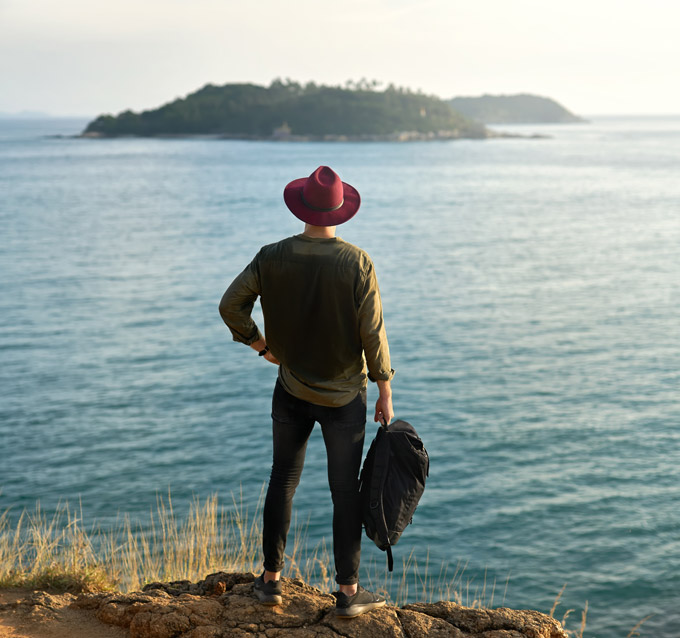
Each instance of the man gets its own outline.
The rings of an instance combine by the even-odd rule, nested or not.
[[[264,509],[263,534],[264,572],[254,583],[255,593],[264,604],[282,603],[280,576],[291,517],[292,499],[302,471],[307,441],[316,422],[320,423],[327,453],[329,482],[333,504],[333,542],[337,584],[336,615],[353,617],[385,604],[385,599],[358,586],[362,525],[358,481],[363,450],[366,415],[366,367],[370,379],[377,382],[379,393],[374,418],[389,423],[393,416],[390,382],[394,372],[391,368],[379,290],[372,262],[367,253],[335,236],[336,226],[349,220],[360,208],[360,194],[328,167],[321,166],[308,177],[295,180],[284,189],[284,201],[292,213],[306,224],[303,233],[263,247],[240,275],[231,284],[220,301],[220,314],[236,340],[250,346],[263,358],[280,367],[272,401],[273,437],[273,463]],[[256,297],[260,297],[265,325],[264,336],[250,317]]]

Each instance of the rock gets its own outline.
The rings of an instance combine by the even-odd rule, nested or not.
[[[156,582],[148,584],[143,587],[143,592],[148,593],[156,591],[162,591],[170,595],[176,596],[185,593],[197,595],[220,595],[232,589],[235,584],[251,583],[255,578],[252,574],[219,572],[208,575],[205,579],[194,584],[187,580],[175,581],[168,583],[164,583]]]
[[[37,622],[44,622],[56,619],[59,615],[59,611],[73,599],[72,594],[65,594],[62,596],[55,596],[43,591],[35,591],[29,593],[25,598],[21,598],[14,602],[6,604],[0,606],[0,612],[6,611],[21,615],[25,618]]]
[[[143,611],[133,616],[130,625],[130,634],[131,638],[171,638],[184,635],[194,628],[187,614],[180,610],[150,609],[147,611]]]
[[[464,634],[461,630],[442,619],[419,612],[401,609],[397,612],[402,626],[406,634],[410,638],[425,636],[429,638],[463,638]]]
[[[252,592],[253,574],[218,572],[197,583],[182,581],[149,584],[140,592],[126,595],[116,594],[81,594],[71,605],[75,608],[95,610],[96,616],[102,622],[128,629],[130,638],[420,638],[424,636],[431,638],[565,638],[566,634],[557,620],[535,611],[520,611],[508,609],[472,609],[451,602],[415,603],[399,608],[386,606],[353,619],[338,618],[333,614],[335,599],[297,579],[282,579],[283,603],[277,606],[262,606]]]
[[[137,594],[133,594],[128,596],[120,595],[109,596],[103,599],[96,611],[96,617],[103,623],[115,625],[126,628],[130,626],[132,620],[136,614],[145,609],[146,605],[153,604],[154,598]],[[87,594],[82,594],[77,598],[76,605],[83,597]]]
[[[0,636],[60,638],[124,638],[129,635],[127,631],[113,625],[103,624],[95,618],[95,612],[107,595],[94,595],[80,606],[75,606],[75,596],[69,593],[61,594],[51,594],[44,591],[17,590],[0,590]]]
[[[333,636],[350,636],[354,638],[405,638],[405,632],[399,620],[396,608],[386,606],[352,619],[338,618],[331,611],[324,619],[322,624],[330,628],[335,632]]]
[[[562,638],[566,635],[559,622],[554,619],[535,611],[525,610],[519,611],[506,608],[492,609],[475,609],[464,607],[455,603],[442,601],[435,603],[415,603],[404,606],[404,610],[411,610],[442,619],[463,631],[463,635],[479,635],[479,638]]]

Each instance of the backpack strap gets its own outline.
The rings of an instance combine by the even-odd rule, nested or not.
[[[389,545],[389,532],[386,520],[382,496],[385,486],[385,482],[387,475],[387,469],[390,463],[390,450],[386,439],[376,447],[376,453],[374,457],[373,474],[373,480],[371,483],[369,492],[370,496],[370,506],[375,512],[373,519],[376,525],[376,531],[380,539],[387,543],[388,561],[392,565],[391,552]],[[384,424],[382,429],[378,433],[379,438],[388,436],[387,424]],[[379,544],[380,549],[383,549],[382,544]]]

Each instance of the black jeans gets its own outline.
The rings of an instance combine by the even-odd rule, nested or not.
[[[264,509],[263,542],[264,566],[267,571],[280,571],[284,564],[284,554],[291,518],[292,500],[302,472],[308,439],[316,422],[320,423],[327,453],[329,483],[333,505],[333,543],[337,583],[344,585],[358,583],[362,528],[361,508],[359,499],[358,482],[363,450],[366,416],[366,389],[362,390],[354,400],[342,407],[328,407],[316,405],[289,395],[277,380],[272,402],[273,436],[273,464]]]

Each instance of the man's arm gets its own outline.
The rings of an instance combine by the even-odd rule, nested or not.
[[[358,309],[359,325],[360,333],[368,370],[368,376],[371,381],[377,382],[379,393],[374,420],[389,423],[393,417],[392,394],[390,381],[394,375],[394,371],[391,367],[389,349],[384,326],[381,300],[377,280],[372,264],[370,264],[366,276],[361,293]]]
[[[223,295],[219,305],[219,311],[223,320],[230,330],[234,340],[248,345],[258,353],[266,349],[266,341],[251,316],[253,306],[260,292],[260,286],[256,258],[235,279]],[[278,365],[279,361],[268,350],[262,357],[268,361]]]
[[[260,292],[259,280],[255,258],[233,281],[223,295],[219,305],[219,313],[231,332],[234,340],[249,345],[263,337],[251,316],[254,304]]]

